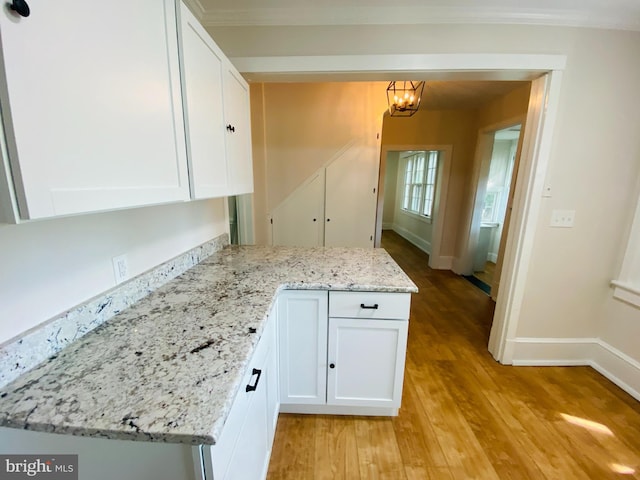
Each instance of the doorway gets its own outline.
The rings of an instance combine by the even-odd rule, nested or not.
[[[253,194],[246,194],[242,195],[232,196],[227,197],[227,214],[229,229],[229,243],[233,245],[249,245],[254,244],[254,233],[253,208],[252,204],[253,198]]]
[[[378,203],[381,208],[377,220],[380,225],[380,231],[392,230],[429,255],[428,266],[435,269],[451,269],[450,257],[444,257],[441,252],[446,206],[446,197],[448,189],[452,147],[448,145],[384,145],[381,150],[380,174]]]
[[[510,229],[512,233],[505,249],[502,279],[503,293],[497,300],[488,348],[496,360],[506,364],[512,363],[516,335],[523,298],[523,293],[527,286],[528,267],[532,254],[545,177],[550,156],[552,138],[558,110],[563,72],[566,66],[566,55],[506,54],[434,54],[402,55],[331,55],[322,57],[302,56],[236,58],[236,66],[249,79],[255,81],[271,79],[276,75],[279,81],[305,78],[308,82],[316,79],[350,81],[362,80],[365,75],[367,79],[414,78],[418,75],[424,79],[429,76],[447,80],[473,77],[484,80],[531,80],[532,84],[526,124],[528,129],[522,138],[522,161],[517,175],[520,188],[514,198]],[[376,239],[381,231],[381,221],[376,232]]]
[[[477,286],[495,299],[496,295],[494,284],[494,279],[498,280],[500,271],[496,269],[501,255],[502,236],[506,234],[505,224],[516,163],[519,142],[522,125],[520,123],[492,132],[492,138],[491,149],[486,151],[481,159],[482,163],[476,187],[478,193],[476,197],[477,204],[473,212],[478,212],[479,218],[474,219],[469,237],[474,236],[477,241],[469,243],[472,254],[472,283]]]

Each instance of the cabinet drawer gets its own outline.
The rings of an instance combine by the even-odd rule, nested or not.
[[[409,318],[410,304],[410,293],[355,292],[329,292],[329,317],[354,318],[370,318],[407,320]]]

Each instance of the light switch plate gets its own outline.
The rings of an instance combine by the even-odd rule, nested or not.
[[[574,226],[575,214],[575,210],[553,210],[552,213],[550,224],[551,227],[562,228],[571,228]]]

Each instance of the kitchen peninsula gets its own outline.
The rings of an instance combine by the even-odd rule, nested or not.
[[[194,479],[209,479],[208,472],[218,473],[215,478],[241,478],[235,473],[233,459],[240,432],[249,421],[245,414],[255,402],[255,390],[265,385],[263,413],[267,426],[265,435],[267,465],[275,420],[280,407],[281,385],[278,380],[279,346],[283,331],[278,325],[278,298],[291,290],[325,293],[323,310],[332,316],[348,316],[370,322],[378,318],[398,318],[385,305],[387,297],[406,318],[395,321],[405,325],[404,337],[396,337],[402,357],[398,366],[403,368],[410,293],[418,289],[383,249],[252,247],[226,246],[109,320],[38,366],[0,389],[0,425],[4,426],[0,433],[0,443],[7,446],[27,435],[61,439],[55,433],[73,435],[74,440],[82,442],[77,436],[102,438],[101,442],[120,442],[128,445],[165,443],[174,446],[194,445]],[[350,312],[349,297],[336,299],[334,308],[328,296],[334,292],[370,295],[353,299],[355,311]],[[256,479],[266,473],[261,464]],[[342,315],[338,311],[341,307],[350,313]],[[16,429],[50,433],[19,432]],[[80,470],[84,462],[80,454]],[[240,464],[252,463],[239,459]]]

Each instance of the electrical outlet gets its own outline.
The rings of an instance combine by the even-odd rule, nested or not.
[[[574,226],[575,210],[553,210],[552,213],[550,224],[551,227],[562,228],[570,228]]]
[[[123,254],[112,258],[114,274],[116,284],[120,284],[129,278],[129,273],[127,255]]]

